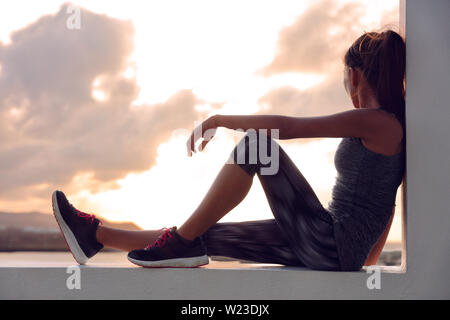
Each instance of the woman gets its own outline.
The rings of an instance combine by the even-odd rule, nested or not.
[[[392,220],[396,193],[404,175],[405,165],[405,90],[404,85],[405,63],[405,43],[395,31],[365,33],[354,42],[344,56],[344,86],[352,101],[354,110],[318,117],[296,117],[268,115],[235,116],[215,115],[204,121],[198,129],[203,140],[199,149],[202,150],[211,139],[207,134],[219,127],[257,131],[256,135],[246,134],[230,155],[231,162],[224,165],[200,205],[182,226],[149,231],[127,231],[104,227],[95,216],[75,209],[60,190],[53,193],[54,213],[71,251],[78,262],[83,264],[105,246],[128,251],[128,259],[135,264],[146,267],[195,267],[209,263],[208,255],[217,255],[260,262],[299,266],[320,270],[353,271],[360,270],[363,264],[375,264],[386,239]],[[261,134],[260,129],[278,129],[279,139],[326,137],[342,138],[334,159],[338,174],[328,209],[323,207],[307,181],[285,152],[270,135]],[[244,199],[250,189],[255,173],[260,180],[275,218],[255,221],[216,223]],[[279,151],[277,158],[277,171],[272,174],[262,174],[262,169],[268,165],[258,157],[253,163],[245,155],[256,149],[274,150],[275,145]],[[195,143],[198,138],[195,129],[187,144],[189,156],[195,151]],[[243,153],[246,161],[235,161]]]

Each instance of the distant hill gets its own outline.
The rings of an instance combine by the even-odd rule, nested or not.
[[[0,211],[0,251],[66,251],[67,247],[53,214],[36,212],[18,213],[9,213]],[[118,223],[109,221],[101,217],[97,217],[102,221],[103,225],[110,227],[128,230],[143,230],[132,222],[124,222]]]

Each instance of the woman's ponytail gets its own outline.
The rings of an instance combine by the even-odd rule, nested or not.
[[[388,30],[383,32],[366,32],[355,41],[349,49],[344,57],[344,63],[349,67],[357,67],[361,69],[367,81],[374,91],[382,109],[394,114],[403,126],[404,133],[403,137],[406,138],[405,125],[405,78],[406,56],[405,43],[402,37],[396,31]]]

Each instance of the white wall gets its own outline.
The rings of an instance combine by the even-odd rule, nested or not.
[[[407,111],[406,115],[407,147],[407,197],[406,202],[407,222],[406,227],[407,261],[407,277],[416,283],[410,286],[424,295],[435,295],[439,292],[449,298],[450,277],[447,270],[450,263],[450,104],[450,0],[423,1],[419,0],[406,0],[406,5],[407,89],[406,97]]]

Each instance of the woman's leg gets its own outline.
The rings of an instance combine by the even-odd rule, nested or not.
[[[248,193],[252,184],[253,178],[247,174],[236,164],[225,164],[214,181],[203,200],[198,207],[188,219],[177,231],[179,235],[186,239],[191,240],[203,234],[207,229],[213,225],[242,201]]]
[[[273,175],[262,175],[259,171],[260,166],[256,165],[256,172],[263,188],[275,219],[295,254],[302,264],[312,269],[327,270],[341,270],[335,242],[332,218],[322,205],[308,182],[283,149],[279,146],[279,171]],[[269,143],[278,143],[272,139],[268,138]]]
[[[107,247],[113,248],[125,251],[131,251],[137,249],[141,249],[145,247],[149,244],[153,244],[157,239],[163,232],[163,229],[157,230],[133,231],[127,230],[117,229],[99,225],[97,229],[96,235],[97,241]]]
[[[206,242],[208,254],[213,255],[223,255],[237,258],[261,261],[276,263],[284,258],[273,244],[275,239],[286,239],[286,243],[298,260],[288,259],[290,263],[315,269],[332,270],[340,270],[339,262],[335,245],[332,220],[328,213],[323,207],[308,182],[282,148],[278,145],[279,152],[277,159],[271,159],[278,161],[278,171],[273,174],[261,174],[261,167],[269,167],[261,162],[259,158],[259,134],[256,138],[246,135],[232,152],[236,163],[236,154],[243,151],[248,155],[256,146],[258,157],[257,162],[253,165],[249,160],[242,164],[230,165],[234,168],[239,167],[243,173],[248,175],[247,179],[242,176],[242,181],[248,181],[248,177],[253,178],[254,174],[258,175],[275,218],[276,224],[279,228],[258,226],[260,231],[251,233],[247,223],[221,224],[212,225],[203,236]],[[238,203],[237,199],[242,199],[246,193],[235,193],[229,189],[219,189],[232,183],[228,181],[226,174],[220,178],[221,183],[215,185],[216,189],[208,195],[210,198],[204,201],[205,205],[190,218],[188,226],[194,230],[190,232],[189,237],[199,236],[208,224],[219,219],[228,212],[223,204],[228,199],[233,199],[233,205],[229,209]],[[271,150],[271,143],[277,143],[271,138],[266,137],[266,150]],[[217,210],[215,206],[216,200],[223,205]],[[262,233],[266,235],[266,239],[260,239]],[[242,241],[248,241],[246,246]],[[209,214],[215,218],[208,218]],[[243,234],[250,234],[244,238]]]
[[[236,259],[245,260],[261,263],[280,264],[290,266],[304,266],[298,259],[285,238],[278,224],[275,219],[267,219],[263,220],[238,222],[230,222],[218,223],[209,228],[206,233],[202,235],[208,256],[222,256]]]

